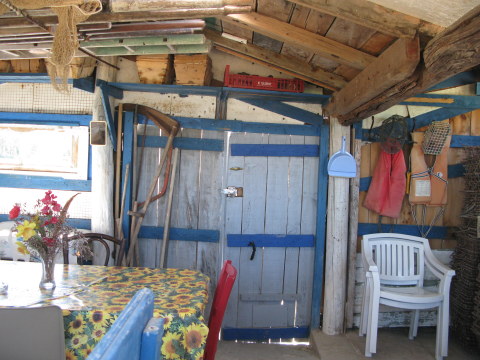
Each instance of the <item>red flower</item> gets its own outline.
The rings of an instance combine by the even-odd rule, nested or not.
[[[58,218],[57,217],[53,217],[50,219],[50,223],[52,224],[56,224],[58,222]]]
[[[20,213],[20,206],[16,205],[15,205],[9,213],[9,218],[10,220],[14,219],[18,217]]]
[[[45,197],[42,200],[43,203],[47,205],[52,204],[52,203],[57,196],[54,195],[51,190],[50,190],[45,193]]]
[[[61,212],[61,208],[62,208],[60,204],[59,204],[55,201],[53,201],[52,204],[53,211],[59,212],[60,210]]]
[[[47,205],[46,205],[42,208],[41,213],[44,215],[49,215],[51,212],[50,207]]]
[[[46,245],[50,247],[56,246],[55,245],[55,239],[46,237],[44,237],[43,240]]]

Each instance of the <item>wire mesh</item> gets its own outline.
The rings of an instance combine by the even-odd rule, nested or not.
[[[447,137],[450,133],[451,129],[449,123],[437,121],[433,121],[428,127],[425,133],[424,138],[423,145],[422,143],[423,152],[428,155],[439,155],[444,147]]]

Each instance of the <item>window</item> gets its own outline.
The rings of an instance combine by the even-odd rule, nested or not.
[[[88,126],[56,126],[21,124],[0,124],[0,173],[18,174],[27,175],[53,176],[71,179],[87,179],[88,173]]]

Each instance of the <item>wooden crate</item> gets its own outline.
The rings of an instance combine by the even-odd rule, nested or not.
[[[176,84],[181,85],[194,85],[209,86],[212,78],[211,65],[211,58],[206,54],[198,54],[196,55],[175,55],[174,66],[175,66]]]
[[[152,84],[171,84],[173,76],[172,65],[172,56],[168,54],[164,55],[153,55],[137,56],[136,61],[139,77],[141,83]]]
[[[91,76],[96,66],[96,59],[89,57],[79,57],[73,58],[70,64],[70,74],[71,78],[76,79],[87,77]]]
[[[46,73],[45,59],[20,59],[18,60],[10,60],[11,66],[11,71],[15,73]]]

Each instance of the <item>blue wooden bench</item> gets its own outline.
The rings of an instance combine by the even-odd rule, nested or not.
[[[96,346],[88,357],[88,360],[148,360],[159,359],[162,342],[164,319],[158,318],[153,318],[153,307],[154,297],[153,292],[149,289],[145,288],[137,292],[105,335]]]

